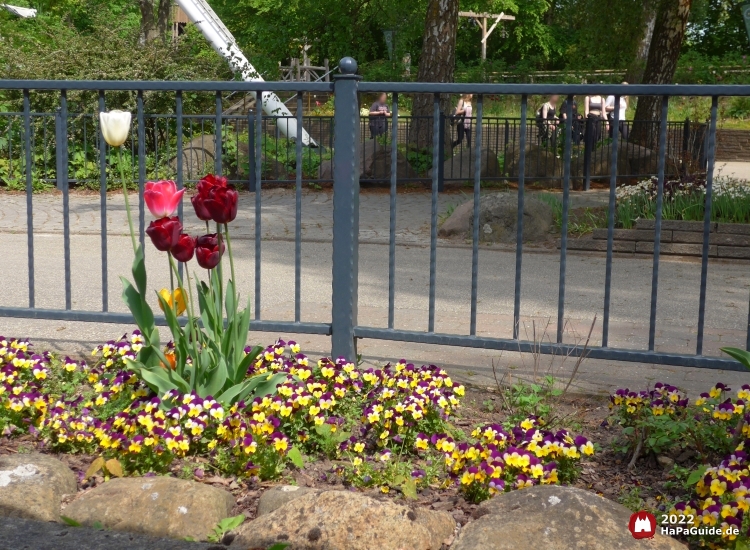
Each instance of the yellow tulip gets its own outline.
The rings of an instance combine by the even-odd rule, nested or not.
[[[176,315],[182,315],[186,310],[186,297],[180,288],[176,289],[173,295],[168,289],[164,288],[158,293],[170,308],[175,308],[176,303]],[[161,301],[159,303],[160,308],[164,311]]]
[[[108,112],[100,112],[100,123],[102,134],[105,140],[110,146],[115,147],[123,145],[128,138],[131,122],[131,113],[126,111],[117,110],[113,110]]]

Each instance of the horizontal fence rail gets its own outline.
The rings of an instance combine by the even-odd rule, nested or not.
[[[329,335],[334,355],[355,359],[357,339],[363,338],[549,354],[583,355],[599,359],[734,370],[743,368],[727,358],[704,355],[711,204],[716,151],[716,133],[719,96],[750,96],[750,86],[708,86],[361,83],[354,60],[344,59],[332,83],[244,82],[114,82],[0,81],[0,88],[18,95],[20,110],[0,114],[0,177],[26,192],[28,307],[0,306],[0,317],[118,323],[131,323],[130,315],[110,311],[108,287],[107,191],[120,175],[101,137],[96,112],[122,106],[107,103],[107,93],[128,92],[135,100],[133,128],[125,161],[138,186],[138,237],[143,243],[146,219],[143,196],[145,181],[173,177],[180,188],[196,181],[206,172],[227,175],[236,186],[254,192],[254,316],[248,330]],[[661,213],[665,181],[680,172],[686,161],[706,171],[705,213],[700,283],[698,288],[697,345],[693,355],[657,351],[655,341],[660,259]],[[647,350],[609,347],[615,196],[622,179],[656,176],[658,188]],[[567,245],[571,190],[586,187],[594,179],[610,186],[602,345],[585,348],[565,341],[563,324],[566,317]],[[556,179],[563,191],[555,341],[540,344],[520,337],[525,182]],[[477,336],[480,228],[479,217],[483,183],[494,180],[507,182],[518,188],[512,338]],[[468,335],[436,332],[438,268],[438,194],[445,182],[468,182],[473,192],[472,257],[465,271],[471,287]],[[430,186],[429,286],[427,291],[426,332],[396,328],[396,221],[398,184],[421,180]],[[294,320],[261,319],[262,216],[262,185],[271,182],[294,184]],[[528,103],[530,95],[612,96],[658,96],[661,116],[657,121],[621,121],[647,128],[648,158],[642,167],[629,160],[627,174],[619,170],[622,159],[644,158],[643,148],[616,130],[609,136],[603,123],[593,128],[564,125],[553,128],[529,115],[538,107]],[[388,326],[360,325],[357,315],[360,183],[389,184],[388,293]],[[302,321],[302,183],[333,182],[333,210],[331,322]],[[70,239],[70,185],[88,186],[99,191],[101,226],[101,311],[83,311],[73,308]],[[48,185],[57,185],[63,203],[64,309],[37,308],[33,189]],[[297,136],[280,136],[284,117],[266,115],[261,109],[242,114],[224,112],[225,96],[231,93],[287,92],[296,104]],[[712,104],[709,124],[667,121],[669,101],[674,96],[711,97]],[[444,107],[450,94],[475,93],[473,117],[462,142]],[[371,117],[359,114],[361,93],[391,92],[390,114],[373,128]],[[485,116],[487,95],[520,95],[520,119]],[[335,93],[335,115],[328,117],[303,116],[305,93]],[[197,114],[183,112],[186,92],[214,94],[214,112]],[[423,116],[402,116],[399,101],[422,94],[431,113]],[[147,113],[146,94],[161,94],[174,100],[174,114]],[[56,112],[35,112],[36,94],[55,95]],[[317,147],[302,147],[302,126],[316,142]],[[78,109],[81,101],[96,105],[92,110]],[[611,127],[620,128],[617,111]],[[750,319],[746,341],[750,346]]]

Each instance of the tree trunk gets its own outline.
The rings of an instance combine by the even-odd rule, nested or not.
[[[625,81],[632,83],[640,83],[643,76],[644,69],[648,59],[654,29],[656,21],[658,3],[657,0],[644,0],[643,15],[642,35],[639,41],[635,57],[626,74]]]
[[[141,16],[140,34],[142,42],[149,42],[159,38],[165,40],[167,36],[171,4],[171,0],[159,0],[158,9],[155,5],[155,0],[138,0]]]
[[[668,84],[672,82],[676,69],[688,21],[692,0],[660,0],[647,62],[644,72],[642,82],[646,84]],[[634,142],[653,148],[658,134],[658,122],[661,116],[661,98],[657,96],[645,96],[639,98],[635,116],[635,122],[631,135]]]
[[[170,13],[172,4],[172,0],[160,0],[157,15],[157,28],[159,36],[166,41],[168,36]]]
[[[453,82],[454,73],[459,4],[458,0],[428,0],[422,50],[418,70],[418,82],[435,82],[444,83]],[[408,141],[420,148],[431,148],[433,141],[433,124],[434,96],[430,94],[419,94],[414,97],[412,115],[419,118],[413,118]],[[440,109],[443,114],[450,109],[450,98],[447,94],[441,97]]]

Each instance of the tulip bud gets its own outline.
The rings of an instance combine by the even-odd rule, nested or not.
[[[224,245],[220,238],[217,234],[209,234],[197,238],[195,254],[198,264],[205,269],[212,269],[217,266],[224,251]]]
[[[115,147],[123,145],[128,137],[131,121],[131,113],[119,110],[114,110],[107,112],[100,112],[100,123],[102,134],[105,140],[110,146]]]
[[[172,255],[177,261],[184,262],[190,261],[193,257],[196,244],[196,239],[186,234],[181,234],[178,239],[178,240],[171,250]]]
[[[158,220],[152,221],[146,231],[157,250],[165,252],[173,248],[178,242],[182,229],[182,225],[176,216],[171,218],[162,218]]]

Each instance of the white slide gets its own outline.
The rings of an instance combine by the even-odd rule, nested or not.
[[[210,6],[203,0],[175,0],[179,6],[202,33],[216,51],[227,60],[233,70],[241,74],[244,80],[262,82],[264,80],[249,62],[240,49],[236,46],[236,40]],[[285,119],[277,119],[277,125],[281,133],[287,138],[296,139],[297,135],[297,123],[296,119],[276,94],[271,92],[262,92],[262,108],[264,113],[270,116],[289,117]],[[307,146],[317,146],[314,142],[303,128],[302,133],[302,143]]]

